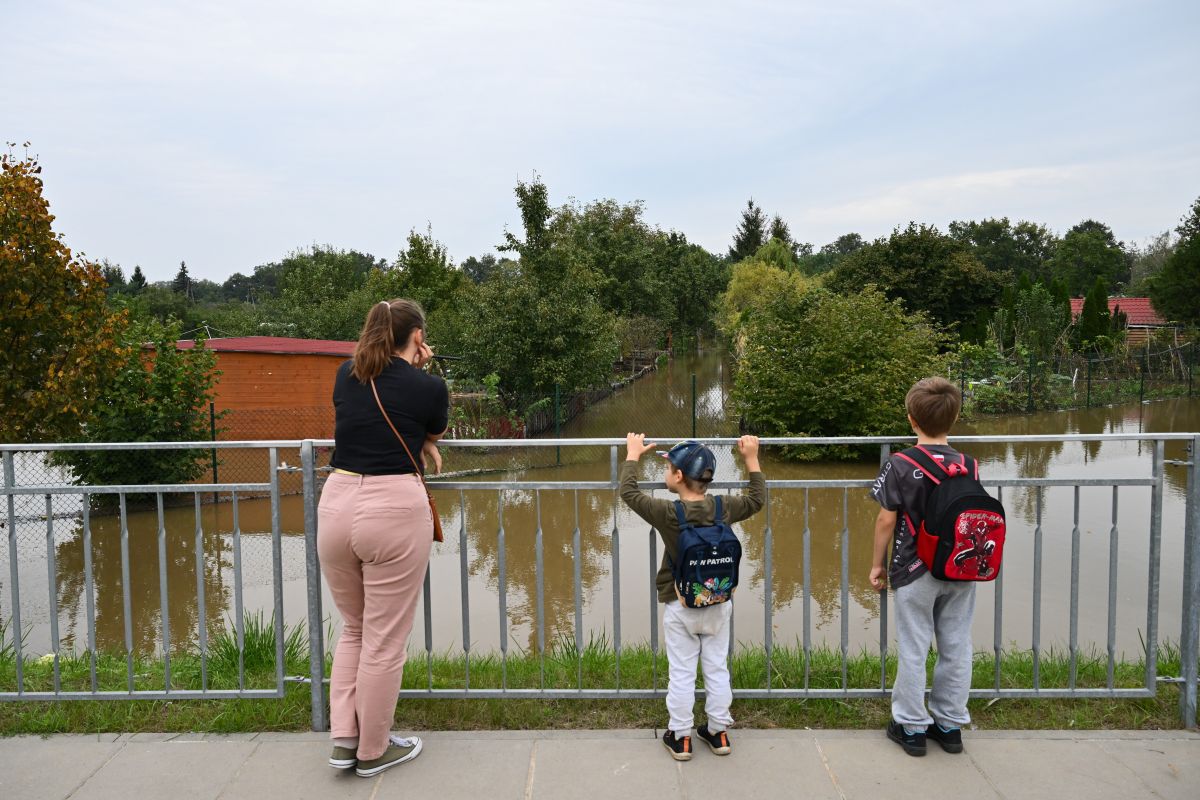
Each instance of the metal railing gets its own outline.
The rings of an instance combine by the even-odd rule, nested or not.
[[[319,453],[333,441],[306,440],[279,442],[220,442],[220,448],[261,448],[268,451],[269,481],[253,483],[110,486],[16,485],[13,452],[80,448],[76,445],[1,446],[8,511],[11,612],[17,660],[16,691],[0,691],[0,700],[256,697],[281,697],[288,680],[310,683],[313,729],[326,730],[326,656],[320,572],[316,546],[316,515],[322,472]],[[661,551],[656,531],[619,524],[618,470],[624,439],[445,441],[445,447],[501,452],[506,448],[602,448],[607,451],[607,474],[597,480],[430,480],[433,491],[457,497],[458,520],[445,520],[448,544],[457,536],[463,677],[459,689],[434,685],[434,596],[431,571],[426,573],[422,616],[426,674],[425,687],[404,689],[402,695],[415,697],[610,698],[662,697],[666,690],[656,668],[661,654],[655,576]],[[1187,727],[1196,723],[1198,645],[1200,641],[1200,482],[1194,456],[1200,452],[1200,433],[954,437],[955,445],[1134,442],[1150,448],[1149,474],[1130,477],[1097,477],[1095,466],[1063,466],[1054,477],[985,478],[984,484],[1004,500],[1008,491],[1026,491],[1032,496],[1031,634],[1032,679],[1029,686],[1007,686],[1003,675],[1005,572],[994,582],[992,686],[972,688],[971,697],[1145,698],[1155,696],[1160,683],[1180,684],[1180,716]],[[795,480],[768,478],[761,555],[763,603],[761,645],[766,667],[764,686],[734,688],[736,698],[887,697],[888,596],[878,593],[878,677],[855,682],[849,672],[851,493],[869,489],[871,479]],[[199,690],[173,690],[169,663],[172,639],[168,616],[164,497],[190,496],[196,509],[196,559],[203,559],[200,502],[212,493],[233,503],[234,603],[241,651],[242,579],[236,500],[240,494],[266,492],[270,498],[276,682],[270,689],[210,689],[205,676]],[[60,691],[57,668],[61,644],[57,628],[54,514],[46,512],[51,652],[55,663],[54,691],[25,692],[21,670],[21,595],[17,565],[15,497],[67,495],[82,497],[90,691]],[[123,499],[134,494],[154,495],[157,507],[162,655],[168,660],[163,689],[135,689],[130,616],[128,530]],[[128,690],[99,690],[97,685],[89,497],[111,493],[119,497]],[[1097,488],[1112,488],[1108,538],[1105,654],[1108,672],[1103,686],[1078,686],[1080,596],[1081,490]],[[607,558],[612,594],[611,623],[614,666],[609,686],[584,685],[585,631],[579,493],[610,495],[612,505]],[[571,536],[574,666],[578,679],[574,687],[547,685],[546,536],[542,516],[543,495],[566,492],[574,498],[574,525]],[[840,682],[835,686],[812,686],[808,672],[814,652],[811,551],[824,534],[810,523],[811,497],[819,493],[840,494],[840,528],[833,534],[840,558],[838,581]],[[1121,525],[1117,521],[1121,492],[1140,488],[1149,491],[1148,515],[1134,533],[1146,549],[1143,681],[1119,686],[1115,676],[1118,624]],[[1043,681],[1043,555],[1046,494],[1053,490],[1073,495],[1069,575],[1050,576],[1069,585],[1069,676],[1062,686]],[[302,496],[310,674],[305,678],[286,677],[283,654],[284,626],[280,540],[281,474],[299,473]],[[776,656],[774,584],[776,539],[775,516],[801,503],[803,571],[800,581],[802,677],[795,685],[776,685],[771,659]],[[530,657],[536,657],[540,674],[535,686],[509,686],[507,670],[511,629],[506,492],[527,496],[533,512],[532,550],[522,555],[534,565]],[[1168,464],[1186,467],[1182,558],[1179,564],[1182,602],[1179,637],[1181,674],[1158,676],[1159,627],[1162,568],[1164,480]],[[485,539],[495,549],[500,685],[471,685],[472,637],[470,547]],[[644,603],[654,669],[650,686],[622,684],[622,654],[631,644],[622,638],[623,605]],[[633,536],[633,547],[645,547],[649,566],[644,599],[622,593],[622,550]],[[881,461],[908,438],[865,437],[816,439],[762,438],[763,446],[818,445],[879,447]],[[495,497],[495,526],[468,530],[468,508],[477,496]],[[195,442],[88,446],[93,449],[195,448]],[[1167,462],[1166,444],[1185,443],[1193,457]],[[280,464],[279,451],[299,451],[299,467]],[[713,490],[737,490],[744,481],[717,481]],[[199,647],[203,659],[206,649],[204,617],[201,613]],[[736,439],[706,439],[711,445],[732,446]],[[205,589],[198,577],[197,600],[204,604]],[[662,488],[658,483],[642,482],[642,489]]]

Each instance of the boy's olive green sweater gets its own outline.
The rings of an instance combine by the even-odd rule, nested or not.
[[[666,603],[677,599],[670,565],[677,557],[679,529],[673,500],[652,497],[638,488],[639,463],[627,460],[623,462],[620,478],[620,496],[632,510],[649,523],[659,532],[665,546],[665,551],[656,580],[659,602]],[[730,524],[746,519],[759,511],[764,504],[766,491],[764,474],[760,471],[749,473],[749,486],[746,495],[722,496],[724,521]],[[683,501],[686,521],[698,526],[711,525],[715,517],[715,500],[707,494],[701,501]]]

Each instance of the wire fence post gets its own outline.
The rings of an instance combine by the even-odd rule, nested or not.
[[[965,357],[960,363],[960,398],[965,398],[966,372],[967,364],[967,360]]]
[[[692,412],[692,438],[695,438],[697,434],[697,377],[695,373],[692,373],[691,378]]]
[[[212,482],[215,484],[219,483],[218,472],[218,462],[216,449],[215,447],[210,450],[212,477]],[[215,405],[212,400],[209,403],[211,440],[215,443],[217,439],[217,435],[215,415]],[[214,505],[219,501],[215,491],[212,498]]]
[[[1034,354],[1031,352],[1029,355],[1027,374],[1027,411],[1031,413],[1034,409],[1033,388]]]
[[[561,401],[560,384],[556,382],[555,386],[554,403],[554,417],[555,439],[561,438]],[[561,447],[556,445],[556,465],[561,465]]]
[[[1086,407],[1091,408],[1092,373],[1093,367],[1093,359],[1088,356],[1087,363],[1087,379],[1086,383],[1087,387],[1086,402]]]
[[[1180,643],[1182,683],[1180,697],[1181,724],[1186,728],[1197,726],[1197,704],[1198,660],[1200,656],[1200,437],[1194,437],[1188,448],[1184,535],[1183,584],[1183,607]]]
[[[1139,403],[1144,402],[1145,394],[1145,379],[1147,368],[1147,358],[1146,351],[1143,351],[1141,362],[1139,393]]]
[[[1197,343],[1192,341],[1191,348],[1190,357],[1188,361],[1188,398],[1192,397],[1193,391],[1193,375],[1197,352]]]

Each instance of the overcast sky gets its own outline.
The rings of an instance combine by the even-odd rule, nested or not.
[[[8,141],[29,141],[43,164],[48,199],[70,247],[167,280],[185,259],[193,276],[219,280],[317,242],[394,258],[410,228],[430,226],[456,260],[493,251],[505,227],[520,226],[512,189],[517,179],[541,174],[556,204],[570,199],[644,200],[647,220],[723,253],[748,197],[788,221],[797,239],[821,245],[850,230],[872,239],[909,220],[937,223],[1001,215],[1043,222],[1060,232],[1088,216],[1108,223],[1125,241],[1139,241],[1174,225],[1200,191],[1200,2],[1011,1],[1005,2],[667,2],[490,0],[486,2],[122,2],[37,2],[0,4],[5,89],[0,106],[0,132]]]

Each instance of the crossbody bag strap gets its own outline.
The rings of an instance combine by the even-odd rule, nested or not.
[[[424,487],[425,483],[420,465],[413,456],[405,441],[392,422],[389,416],[384,408],[373,378],[370,383],[374,398],[385,420],[392,431],[400,442],[408,456],[414,465],[417,474]]]

